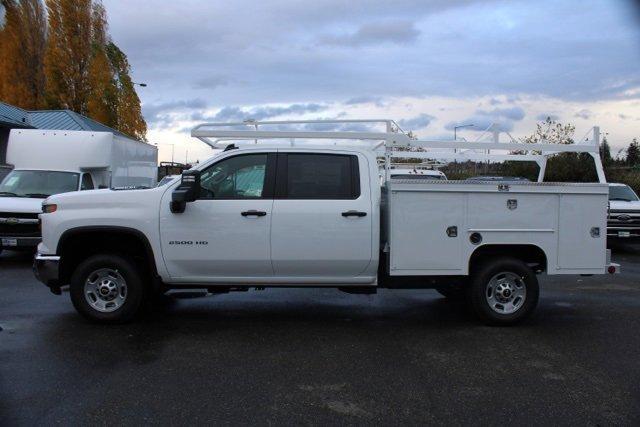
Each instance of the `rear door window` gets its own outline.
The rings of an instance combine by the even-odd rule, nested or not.
[[[278,161],[279,174],[277,186],[281,197],[292,199],[357,199],[360,194],[358,159],[356,155],[322,154],[307,154],[289,153],[280,157]]]

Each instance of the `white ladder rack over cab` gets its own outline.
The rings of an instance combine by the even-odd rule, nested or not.
[[[261,121],[247,120],[243,122],[217,123],[206,123],[196,126],[191,132],[192,137],[197,138],[213,148],[220,149],[237,142],[257,143],[264,140],[291,140],[291,145],[296,140],[332,140],[334,145],[347,141],[378,141],[365,147],[376,150],[384,146],[385,167],[387,178],[392,158],[412,158],[487,161],[534,161],[540,166],[538,182],[543,182],[548,156],[560,153],[587,153],[593,158],[599,182],[606,183],[604,172],[599,152],[600,144],[600,129],[596,125],[591,129],[592,138],[576,144],[556,144],[545,141],[534,143],[515,142],[512,137],[510,142],[499,142],[499,131],[493,131],[493,141],[427,140],[414,139],[403,131],[395,121],[384,119],[376,120],[313,120]],[[372,126],[385,127],[380,131],[365,131],[349,129],[367,128]],[[324,127],[338,130],[316,130]],[[490,153],[498,149],[498,153]]]

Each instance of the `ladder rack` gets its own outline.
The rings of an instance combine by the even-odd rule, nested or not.
[[[374,150],[385,149],[380,155],[384,157],[387,174],[393,158],[409,158],[487,161],[534,161],[540,166],[538,182],[543,182],[548,157],[555,154],[568,152],[579,153],[587,153],[593,158],[600,183],[607,183],[599,153],[600,141],[600,129],[596,125],[592,129],[592,138],[584,142],[573,144],[554,144],[544,141],[537,143],[515,142],[512,137],[510,142],[499,142],[499,131],[493,131],[493,141],[473,141],[421,140],[412,138],[410,134],[405,133],[395,121],[386,119],[374,120],[312,120],[262,121],[246,120],[242,122],[220,123],[206,123],[196,126],[191,132],[192,137],[197,138],[213,148],[221,148],[232,143],[243,141],[256,143],[266,140],[304,140],[330,140],[336,145],[345,141],[364,141],[377,143],[362,146]],[[384,131],[368,131],[369,127],[384,125]],[[325,128],[334,130],[317,130]]]

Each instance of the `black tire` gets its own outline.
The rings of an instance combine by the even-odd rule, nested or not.
[[[530,315],[536,307],[539,296],[539,287],[536,275],[525,263],[515,258],[504,257],[483,262],[472,272],[471,285],[468,290],[468,296],[471,307],[479,318],[485,323],[490,325],[503,326],[515,324],[521,321]],[[497,288],[496,283],[506,279],[506,283],[501,292],[494,292]],[[509,297],[522,294],[522,286],[525,291],[522,302],[518,301],[517,297],[509,302]],[[490,289],[490,282],[496,278]],[[513,287],[509,293],[505,292]],[[513,308],[513,312],[508,311]]]
[[[139,270],[129,261],[117,255],[105,254],[90,256],[77,266],[71,277],[70,284],[70,294],[73,305],[79,313],[89,320],[104,323],[122,323],[131,321],[138,312],[145,295],[145,285]],[[125,283],[124,301],[116,308],[111,307],[112,311],[106,312],[100,311],[92,306],[85,295],[85,282],[100,270],[114,270]]]
[[[435,290],[440,294],[450,300],[455,301],[461,301],[466,298],[467,290],[463,285],[457,284],[453,284],[449,285],[445,285],[436,287]]]

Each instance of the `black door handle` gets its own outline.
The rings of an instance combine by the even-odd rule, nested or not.
[[[353,216],[358,217],[363,217],[367,215],[367,213],[353,210],[348,210],[350,211],[342,212],[342,216],[345,217],[349,217]]]
[[[255,216],[259,217],[266,216],[266,212],[262,211],[252,210],[248,210],[250,211],[245,211],[241,212],[241,215],[245,217],[250,216]]]

